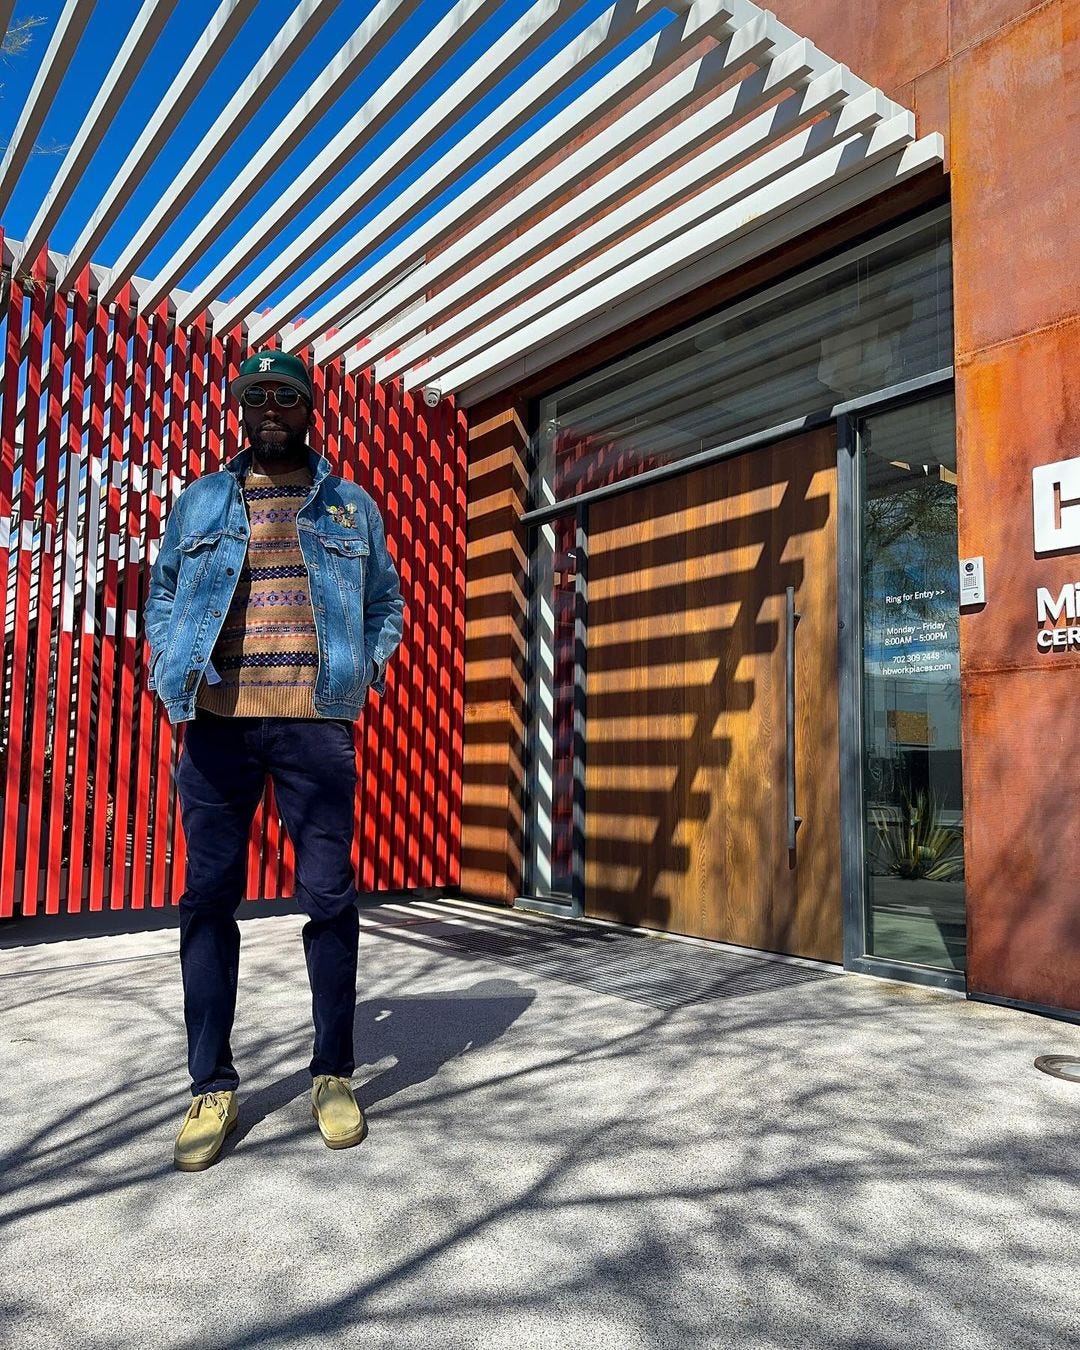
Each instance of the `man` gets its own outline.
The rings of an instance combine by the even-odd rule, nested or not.
[[[326,1145],[338,1149],[361,1142],[366,1127],[350,1083],[359,922],[351,857],[356,772],[352,730],[370,688],[383,692],[387,664],[402,637],[403,603],[378,510],[363,489],[330,473],[330,464],[306,446],[313,405],[312,385],[302,360],[273,350],[247,357],[230,389],[242,404],[246,447],[218,470],[186,486],[169,513],[145,608],[145,628],[151,650],[150,685],[164,702],[171,724],[187,723],[176,778],[187,850],[185,890],[180,902],[180,950],[192,1102],[176,1139],[175,1167],[195,1172],[211,1165],[237,1121],[237,1077],[230,1046],[238,976],[240,936],[234,915],[246,888],[247,837],[269,773],[296,856],[297,899],[307,918],[302,934],[313,1005],[312,1111]]]

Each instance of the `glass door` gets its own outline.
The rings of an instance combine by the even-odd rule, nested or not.
[[[861,818],[866,957],[959,973],[965,969],[966,936],[960,724],[959,597],[957,557],[957,487],[953,396],[948,394],[863,419],[857,434],[860,532],[862,739]]]

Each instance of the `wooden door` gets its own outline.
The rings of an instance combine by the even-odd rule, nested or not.
[[[829,428],[601,503],[590,510],[586,764],[586,909],[590,915],[778,952],[838,961],[842,955],[837,719],[836,444]],[[794,850],[788,850],[786,696],[786,587],[793,585],[799,614],[795,645],[796,808],[803,818]]]

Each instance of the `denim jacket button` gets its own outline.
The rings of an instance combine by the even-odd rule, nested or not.
[[[211,616],[215,618],[221,617],[221,610],[215,610],[211,612]]]
[[[229,575],[233,575],[234,573],[234,569],[230,567],[226,569],[226,574]]]

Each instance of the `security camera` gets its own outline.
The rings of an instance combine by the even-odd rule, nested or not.
[[[441,389],[435,385],[427,385],[422,388],[423,397],[425,404],[430,408],[434,408],[438,406],[443,396]]]

